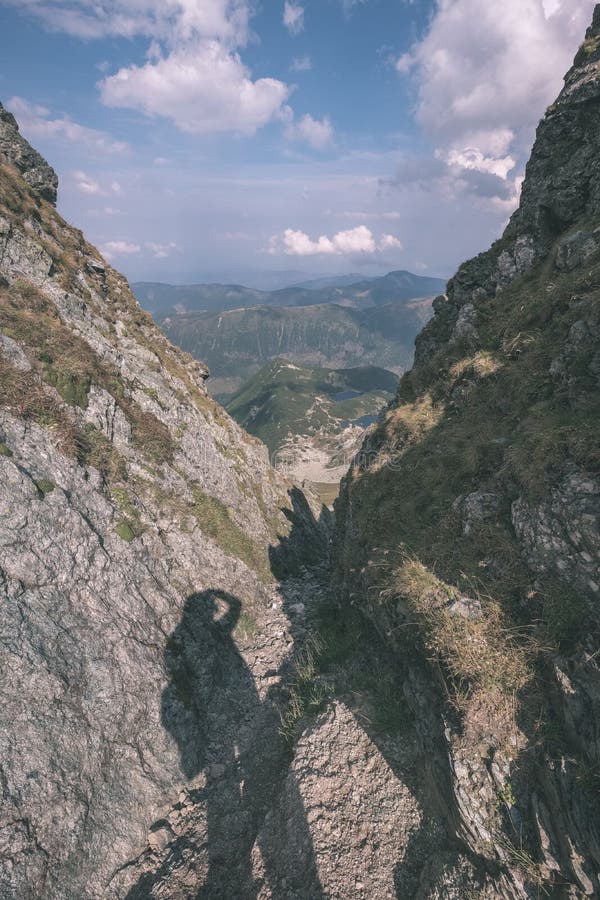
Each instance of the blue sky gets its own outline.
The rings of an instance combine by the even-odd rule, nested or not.
[[[372,274],[396,268],[449,276],[461,260],[485,248],[499,234],[517,202],[524,166],[538,119],[556,94],[591,18],[594,0],[401,0],[0,0],[0,100],[17,115],[22,131],[56,168],[60,178],[59,209],[131,278],[180,281],[207,279],[260,281],[262,272],[292,270],[310,274],[356,271]]]

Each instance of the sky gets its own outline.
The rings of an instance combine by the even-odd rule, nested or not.
[[[279,278],[351,272],[373,275],[400,268],[428,275],[450,276],[461,261],[484,249],[500,234],[516,205],[537,122],[558,93],[591,18],[595,0],[129,0],[0,0],[0,101],[16,115],[22,132],[57,170],[60,180],[58,209],[132,280],[265,282]]]

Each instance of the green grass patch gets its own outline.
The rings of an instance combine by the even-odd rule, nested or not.
[[[214,540],[228,556],[235,557],[239,559],[252,569],[265,581],[269,581],[271,577],[266,551],[250,538],[234,520],[230,510],[222,501],[204,492],[197,484],[193,489],[194,503],[190,510],[202,531]]]
[[[132,542],[137,536],[132,523],[126,520],[122,520],[116,525],[115,530],[118,536],[123,540],[127,542]]]
[[[320,656],[323,650],[323,644],[319,635],[313,635],[308,638],[305,646],[296,659],[294,674],[288,685],[288,701],[281,715],[280,732],[285,742],[290,746],[294,743],[302,726],[306,723],[307,718],[316,716],[326,708],[334,689],[332,684],[324,680],[319,672]]]
[[[55,490],[56,486],[54,482],[48,479],[37,479],[35,483],[41,497],[44,498]]]

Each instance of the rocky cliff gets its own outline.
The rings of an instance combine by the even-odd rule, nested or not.
[[[209,725],[196,709],[188,669],[192,655],[205,679],[221,645],[248,697],[246,715],[253,722],[254,680],[234,644],[259,634],[275,680],[290,647],[289,627],[270,567],[269,548],[289,532],[291,512],[286,485],[269,469],[266,448],[243,432],[205,393],[206,368],[171,347],[134,299],[126,283],[53,208],[57,179],[49,166],[20,137],[12,117],[2,112],[0,137],[0,589],[2,624],[2,863],[0,886],[1,897],[122,897],[137,874],[131,860],[146,846],[152,823],[189,792],[194,777],[218,757],[223,728],[206,743],[200,732]],[[194,640],[202,622],[207,633]],[[228,758],[217,761],[226,771]]]
[[[244,433],[205,393],[206,368],[169,344],[133,299],[127,284],[55,210],[55,174],[21,139],[11,116],[0,121],[0,730],[0,897],[63,900],[230,898],[261,900],[480,898],[591,897],[600,894],[599,614],[600,512],[600,212],[596,181],[600,124],[600,6],[561,95],[540,126],[520,205],[500,243],[459,270],[418,342],[417,364],[401,381],[396,399],[344,480],[332,552],[328,518],[269,468],[264,446]],[[328,581],[329,553],[333,552],[333,588]]]
[[[13,115],[0,104],[0,155],[13,166],[17,169],[26,182],[40,195],[50,203],[56,206],[58,182],[58,177],[51,167],[35,149],[20,135],[18,125]]]
[[[7,900],[97,900],[133,898],[247,898],[388,897],[399,884],[412,891],[435,836],[414,785],[417,747],[408,725],[395,740],[384,735],[395,714],[378,722],[372,698],[396,696],[393,667],[374,633],[363,643],[340,631],[327,591],[328,519],[269,468],[266,447],[245,433],[205,392],[206,367],[172,346],[135,302],[126,282],[55,210],[55,173],[20,137],[13,118],[3,113],[0,131],[0,769],[0,897]],[[425,835],[411,852],[411,837],[419,830]]]
[[[563,88],[538,128],[519,207],[502,237],[489,251],[464,264],[434,304],[435,314],[418,339],[414,369],[402,378],[396,400],[351,467],[337,509],[336,571],[341,605],[361,610],[374,624],[404,669],[404,694],[414,716],[423,756],[423,788],[449,839],[454,838],[490,885],[495,897],[598,896],[600,892],[600,667],[600,192],[600,5]]]

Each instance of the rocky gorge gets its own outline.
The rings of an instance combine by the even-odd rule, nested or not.
[[[0,898],[361,898],[590,898],[600,893],[600,743],[599,739],[600,447],[600,5],[563,90],[539,126],[518,209],[499,242],[458,270],[417,341],[415,364],[347,473],[333,515],[269,467],[266,447],[243,431],[206,392],[207,368],[170,344],[134,299],[126,282],[56,210],[57,175],[20,135],[14,118],[0,107],[0,494],[1,726]]]

